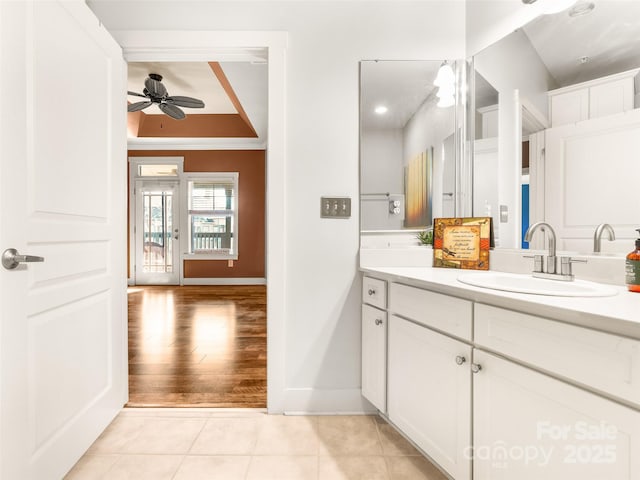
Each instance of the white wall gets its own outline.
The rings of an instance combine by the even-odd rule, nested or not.
[[[361,193],[403,193],[403,129],[370,129],[362,131],[361,146],[361,160],[363,168],[361,170]]]
[[[364,59],[432,59],[464,57],[464,1],[354,1],[326,2],[304,1],[276,2],[223,1],[193,2],[114,1],[96,0],[89,3],[108,30],[281,30],[289,33],[287,54],[286,161],[286,258],[286,386],[285,411],[351,411],[363,408],[360,395],[360,287],[357,257],[359,238],[358,209],[358,61]],[[319,202],[322,194],[352,197],[352,217],[348,220],[319,219]]]
[[[361,204],[361,230],[397,230],[403,228],[404,212],[393,214],[389,214],[389,201],[393,199],[401,201],[401,208],[404,209],[403,152],[403,133],[401,129],[371,129],[362,131],[360,148],[361,154],[360,182]],[[387,197],[380,194],[388,193],[393,196]]]
[[[530,106],[534,106],[535,112],[548,118],[548,106],[547,91],[557,88],[557,84],[522,30],[512,33],[478,54],[474,58],[474,68],[501,94],[508,94],[517,88],[521,99],[527,99]]]
[[[508,206],[508,222],[495,225],[500,231],[500,245],[509,248],[519,248],[521,232],[521,193],[520,189],[521,167],[521,145],[520,141],[522,129],[521,106],[526,103],[528,109],[540,117],[547,118],[548,111],[547,91],[556,87],[555,82],[537,53],[522,30],[511,33],[474,56],[474,68],[499,92],[499,112],[498,169],[496,173],[498,192],[498,204]],[[493,13],[497,16],[497,26],[506,23],[513,25],[522,19],[521,11],[494,8],[511,2],[481,2],[490,10],[494,7]],[[480,17],[467,26],[470,31],[474,31],[484,17]],[[471,0],[469,5],[477,6],[479,0]],[[499,15],[508,15],[500,20]],[[485,26],[485,32],[491,29]],[[494,217],[499,212],[494,210]]]
[[[420,107],[406,125],[404,131],[404,162],[405,166],[413,157],[433,146],[433,171],[432,212],[434,217],[442,217],[443,183],[444,174],[443,153],[443,140],[455,132],[455,107],[441,108],[437,107],[435,98],[428,98]],[[450,185],[446,190],[453,190],[454,185]]]

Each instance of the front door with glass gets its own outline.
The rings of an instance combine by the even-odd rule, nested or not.
[[[135,230],[135,284],[179,284],[179,253],[178,182],[137,181],[135,192],[136,211]]]

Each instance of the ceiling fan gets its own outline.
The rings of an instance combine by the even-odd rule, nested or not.
[[[169,96],[166,88],[162,83],[162,75],[154,73],[150,73],[148,78],[144,82],[145,87],[142,94],[130,91],[126,92],[130,95],[149,99],[148,100],[136,102],[128,105],[127,112],[133,112],[142,110],[156,103],[161,111],[167,115],[175,119],[180,120],[185,118],[185,113],[178,107],[197,108],[203,108],[205,105],[203,101],[195,98],[184,96]]]

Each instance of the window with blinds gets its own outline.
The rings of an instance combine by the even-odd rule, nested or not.
[[[214,254],[218,257],[229,258],[237,258],[237,195],[238,173],[232,175],[214,176],[198,179],[193,179],[188,181],[188,215],[189,237],[189,253],[194,254]]]

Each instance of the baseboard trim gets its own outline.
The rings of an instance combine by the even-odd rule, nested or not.
[[[182,284],[185,285],[266,285],[266,278],[184,278]]]
[[[284,414],[289,415],[296,415],[311,414],[320,415],[325,414],[329,415],[368,414],[376,413],[377,409],[364,398],[361,393],[361,389],[325,389],[303,388],[291,388],[285,390],[284,410]]]

